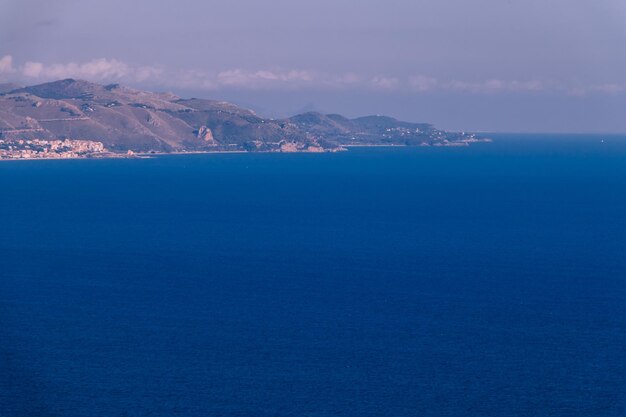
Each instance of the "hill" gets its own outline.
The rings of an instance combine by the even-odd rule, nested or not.
[[[116,84],[104,85],[79,80],[67,79],[28,87],[6,84],[0,85],[0,138],[4,144],[20,141],[50,141],[59,140],[100,142],[108,151],[115,153],[134,152],[170,152],[239,150],[256,151],[315,151],[336,150],[352,145],[439,145],[464,144],[472,140],[472,136],[441,131],[428,124],[402,122],[389,117],[373,116],[351,119],[338,115],[327,115],[311,112],[280,120],[263,118],[251,111],[226,102],[195,98],[185,99],[170,93],[155,93],[138,90]]]

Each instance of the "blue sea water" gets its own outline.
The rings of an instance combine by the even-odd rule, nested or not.
[[[332,154],[233,154],[160,157],[142,160],[23,161],[0,163],[0,416],[542,416],[610,417],[626,415],[626,136],[495,135],[496,142],[463,148],[372,148]]]

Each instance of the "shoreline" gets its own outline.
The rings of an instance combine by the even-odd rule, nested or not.
[[[74,160],[80,160],[137,159],[149,159],[162,156],[175,155],[233,154],[308,154],[333,153],[345,151],[349,151],[349,148],[397,148],[420,147],[463,147],[468,146],[472,143],[491,143],[492,139],[480,139],[480,140],[453,142],[445,144],[437,144],[433,145],[425,144],[417,145],[413,146],[404,144],[350,144],[342,145],[340,149],[326,150],[320,152],[304,151],[283,152],[279,151],[256,151],[252,152],[244,150],[226,150],[204,151],[187,151],[165,152],[151,153],[153,152],[137,152],[130,155],[126,153],[111,153],[80,156],[52,158],[0,158],[0,162],[19,161],[51,161]]]

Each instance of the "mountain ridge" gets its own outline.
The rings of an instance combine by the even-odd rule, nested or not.
[[[388,145],[464,145],[477,139],[475,135],[447,132],[436,129],[431,124],[403,122],[387,116],[368,116],[350,119],[340,115],[309,112],[283,119],[263,118],[252,111],[227,102],[198,98],[183,98],[171,93],[153,93],[115,84],[103,85],[81,80],[66,79],[24,87],[13,84],[2,84],[0,91],[0,140],[8,141],[31,140],[47,141],[56,140],[78,140],[99,142],[112,153],[137,152],[165,153],[169,152],[236,151],[335,151],[347,146]]]

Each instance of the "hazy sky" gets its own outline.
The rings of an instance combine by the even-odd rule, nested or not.
[[[626,0],[617,0],[241,0],[0,0],[0,80],[32,84],[54,79],[71,77],[103,82],[115,81],[142,88],[173,91],[179,94],[231,100],[272,116],[286,115],[305,109],[343,113],[350,116],[383,113],[409,120],[433,122],[439,127],[463,130],[546,131],[626,131]]]

